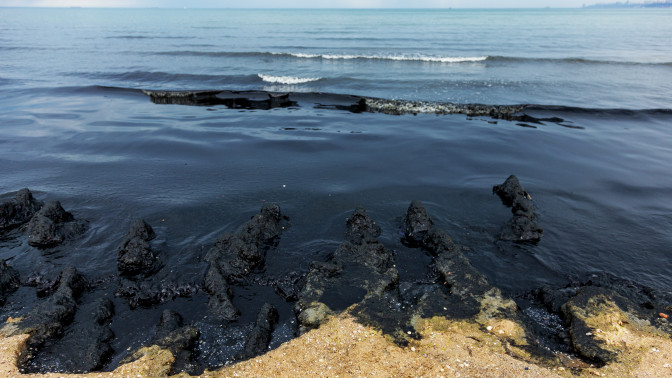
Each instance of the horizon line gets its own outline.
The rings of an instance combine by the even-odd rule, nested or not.
[[[568,7],[552,7],[548,6],[542,7],[453,7],[358,7],[268,7],[154,7],[128,6],[124,7],[106,6],[10,6],[0,5],[0,8],[8,8],[27,9],[27,8],[44,9],[135,9],[219,9],[258,10],[438,10],[442,10],[463,9],[467,10],[474,9],[496,9],[503,10],[507,9],[511,10],[520,9],[583,9],[587,6],[578,7],[574,6]]]

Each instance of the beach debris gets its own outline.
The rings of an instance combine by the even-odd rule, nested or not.
[[[528,241],[535,242],[540,240],[544,231],[536,222],[537,215],[535,207],[529,195],[520,184],[518,179],[515,175],[511,175],[501,184],[493,187],[493,192],[499,196],[503,204],[512,208],[513,217],[503,225],[499,238],[500,240],[521,242]]]
[[[657,315],[661,318],[668,319],[668,315],[664,313],[662,313],[662,312]]]

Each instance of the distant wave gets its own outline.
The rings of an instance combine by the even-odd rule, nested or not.
[[[319,54],[299,53],[277,52],[219,52],[197,51],[164,51],[166,52],[147,53],[150,54],[176,56],[199,56],[222,57],[254,57],[267,56],[284,57],[304,59],[345,60],[368,60],[391,61],[431,62],[440,63],[452,63],[479,62],[484,61],[489,58],[486,56],[462,57],[438,56],[415,54],[408,54],[368,55],[346,54]]]
[[[264,81],[269,83],[284,84],[292,85],[296,84],[300,84],[317,81],[323,79],[318,77],[316,78],[303,78],[287,76],[277,76],[267,75],[259,73],[258,76]]]
[[[145,54],[154,55],[181,56],[234,57],[280,57],[296,59],[333,60],[362,60],[422,62],[439,63],[463,63],[486,62],[494,63],[499,62],[540,63],[593,64],[636,65],[672,66],[672,62],[645,62],[618,60],[605,60],[576,57],[549,58],[489,55],[475,56],[445,56],[409,53],[405,54],[389,54],[371,55],[349,54],[315,53],[289,52],[258,52],[250,51],[246,52],[216,51],[179,50],[175,51],[147,52]]]
[[[180,36],[170,36],[154,35],[156,36],[148,35],[121,35],[117,36],[109,36],[105,38],[110,39],[125,39],[129,40],[136,39],[192,39],[192,37]]]
[[[476,62],[484,61],[489,58],[487,56],[465,57],[450,57],[444,56],[414,55],[362,55],[340,54],[318,54],[296,53],[276,53],[276,55],[286,55],[299,58],[312,59],[341,60],[379,60],[402,61],[415,61],[426,62],[449,63]]]
[[[591,59],[575,57],[555,58],[517,57],[513,56],[488,56],[488,62],[518,62],[541,63],[559,63],[580,64],[584,64],[588,65],[593,64],[599,64],[606,65],[610,64],[617,65],[635,65],[672,66],[672,62],[642,62],[632,61],[610,60]]]
[[[237,85],[243,85],[252,84],[259,79],[257,75],[224,75],[180,73],[174,73],[159,71],[139,71],[119,72],[76,72],[65,74],[70,76],[74,76],[97,80],[121,82],[125,82],[148,83],[153,84],[157,83],[182,86],[186,83],[197,83],[201,84],[206,83],[213,86],[227,85],[233,83]]]

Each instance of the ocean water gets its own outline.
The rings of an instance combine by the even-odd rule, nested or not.
[[[670,46],[670,14],[668,10],[322,10],[170,10],[4,9],[2,13],[2,84],[10,89],[97,86],[163,89],[257,89],[354,94],[409,100],[430,100],[448,102],[497,104],[526,103],[605,108],[668,108],[672,82],[669,74],[672,57]]]
[[[3,203],[17,190],[28,186],[40,200],[58,199],[76,217],[90,222],[85,236],[47,250],[32,249],[18,230],[0,238],[0,256],[26,277],[57,274],[64,266],[74,265],[96,286],[89,296],[115,293],[116,249],[133,219],[143,218],[155,228],[167,270],[179,271],[184,281],[200,284],[207,264],[201,259],[220,234],[237,229],[266,202],[277,202],[291,221],[277,248],[269,250],[265,267],[268,275],[281,276],[291,270],[306,271],[312,260],[326,260],[342,241],[346,219],[355,207],[364,206],[383,229],[382,242],[396,254],[402,281],[415,279],[418,250],[406,249],[399,241],[399,222],[411,200],[422,199],[435,222],[468,250],[468,258],[497,286],[514,297],[545,284],[560,286],[602,271],[668,292],[671,285],[672,195],[672,12],[665,10],[289,10],[39,9],[0,8],[0,194]],[[292,307],[262,287],[234,287],[235,302],[244,315],[224,340],[203,317],[207,298],[201,294],[148,308],[130,310],[122,298],[116,298],[114,357],[107,368],[113,368],[126,350],[148,339],[162,309],[174,308],[202,328],[201,364],[217,367],[232,357],[262,302],[271,301],[281,309],[281,324],[273,345],[292,337]],[[499,227],[512,216],[490,189],[515,173],[536,203],[544,233],[539,244],[498,242]],[[153,103],[147,93],[159,91],[222,91],[229,96],[265,98],[267,92],[289,95],[292,105],[264,110],[210,103],[197,105]],[[468,104],[501,105],[530,104],[512,118],[435,112]],[[375,112],[352,112],[332,105],[361,98],[374,98],[395,108],[398,115]],[[33,305],[31,294],[20,291],[26,303],[4,307],[2,315],[19,316]],[[59,363],[47,353],[40,362],[57,371]]]

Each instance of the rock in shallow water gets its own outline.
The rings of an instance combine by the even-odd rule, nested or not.
[[[510,175],[503,184],[497,185],[493,187],[493,193],[497,194],[505,205],[510,207],[517,198],[523,198],[528,196],[528,194],[523,188],[520,184],[518,178],[514,175]]]
[[[189,372],[194,368],[194,357],[196,344],[200,336],[200,332],[195,326],[187,325],[183,325],[183,320],[180,314],[171,310],[164,310],[159,323],[155,337],[155,343],[161,347],[170,350],[175,359],[170,372],[177,373],[184,371]]]
[[[403,243],[411,247],[415,247],[422,246],[429,233],[433,226],[433,222],[427,213],[422,203],[417,200],[411,201],[411,203],[403,219],[401,230],[404,236],[402,240]]]
[[[626,331],[625,326],[638,333],[663,336],[667,338],[672,337],[672,324],[666,319],[661,319],[658,314],[669,309],[672,302],[672,295],[654,290],[630,281],[624,280],[605,274],[596,274],[587,282],[556,289],[544,287],[533,292],[537,299],[545,305],[549,310],[562,316],[568,326],[569,344],[578,355],[600,366],[618,361],[629,345],[616,342]]]
[[[543,230],[536,222],[537,215],[536,210],[530,196],[520,184],[518,179],[515,175],[511,175],[501,184],[493,187],[493,193],[497,194],[505,205],[512,207],[513,217],[503,225],[502,230],[499,236],[499,240],[514,241],[539,241],[542,236]]]
[[[312,262],[294,310],[299,322],[299,333],[303,333],[319,326],[327,316],[367,299],[374,302],[381,301],[388,291],[395,289],[398,282],[398,273],[394,265],[394,255],[376,240],[382,231],[363,208],[357,208],[346,222],[345,240],[335,251],[331,260],[327,262]]]
[[[43,206],[43,202],[35,200],[29,189],[25,188],[18,191],[12,200],[4,203],[0,204],[0,231],[9,229],[20,226],[28,222]]]
[[[124,237],[117,251],[117,264],[120,274],[130,276],[142,273],[148,274],[154,271],[159,263],[159,256],[158,251],[155,251],[150,244],[150,241],[156,237],[152,227],[143,220],[139,219],[132,223],[129,231]]]
[[[556,357],[541,346],[531,331],[521,320],[518,305],[511,299],[502,294],[500,290],[489,283],[487,278],[472,265],[461,246],[454,244],[450,237],[442,230],[432,227],[431,220],[420,201],[412,201],[404,220],[402,240],[413,240],[416,245],[435,257],[432,265],[438,276],[435,285],[419,286],[405,283],[400,291],[403,297],[413,296],[409,317],[432,319],[442,318],[468,321],[476,323],[485,331],[496,336],[507,349],[507,353],[529,361],[541,361],[554,363]],[[424,237],[415,237],[420,229]]]
[[[18,322],[8,323],[0,330],[0,334],[9,336],[27,333],[31,336],[26,344],[30,347],[38,347],[48,340],[62,336],[64,328],[72,322],[77,306],[77,301],[86,287],[86,283],[84,279],[75,268],[69,267],[62,271],[58,281],[58,287],[54,293],[44,301],[40,302],[34,309]]]
[[[80,234],[86,229],[85,223],[75,220],[72,214],[64,210],[59,201],[49,201],[33,216],[28,226],[28,242],[31,246],[47,248],[57,245],[64,241]]]
[[[179,269],[171,270],[163,269],[162,252],[154,248],[150,242],[157,236],[151,226],[143,220],[138,219],[133,222],[128,232],[124,237],[117,250],[117,267],[120,273],[116,295],[126,297],[129,305],[133,309],[139,306],[148,307],[171,300],[177,297],[191,297],[200,289],[201,285],[182,275]]]
[[[195,326],[189,325],[184,326],[182,316],[178,313],[169,309],[163,311],[160,319],[153,340],[149,343],[170,351],[174,358],[174,361],[171,366],[170,374],[177,374],[183,372],[193,372],[196,368],[194,361],[196,344],[200,336],[200,332]],[[127,364],[142,358],[145,353],[146,348],[141,348],[123,359],[120,364]]]
[[[64,337],[56,343],[52,349],[57,349],[56,353],[60,358],[63,370],[72,373],[84,373],[101,369],[106,361],[114,352],[110,344],[115,336],[110,327],[111,320],[114,313],[114,304],[107,298],[100,298],[80,307],[77,315],[78,319],[65,333]]]
[[[244,283],[249,275],[264,265],[266,249],[275,244],[285,227],[285,223],[288,218],[283,216],[278,205],[272,204],[265,204],[258,213],[247,222],[239,227],[236,233],[227,233],[216,241],[213,248],[209,250],[205,258],[209,265],[204,281],[204,289],[210,296],[208,305],[215,314],[223,320],[230,321],[234,320],[240,315],[232,302],[232,291],[230,285]]]
[[[361,244],[367,242],[371,242],[376,243],[381,233],[381,229],[369,216],[364,209],[360,207],[355,209],[352,215],[346,220],[346,230],[345,237],[348,242],[355,244]]]
[[[5,261],[0,259],[0,307],[4,304],[7,296],[18,289],[20,282],[19,277],[19,273],[13,268],[5,263]]]
[[[253,328],[247,337],[243,350],[237,357],[239,360],[252,358],[267,352],[272,336],[273,331],[278,321],[279,317],[277,309],[272,305],[268,303],[265,303],[260,310]]]

